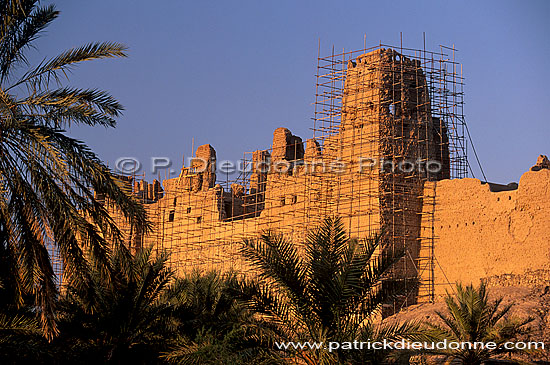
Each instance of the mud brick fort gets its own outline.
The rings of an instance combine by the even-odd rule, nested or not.
[[[472,174],[467,155],[471,149],[463,112],[463,82],[461,65],[454,61],[455,50],[443,47],[437,52],[380,45],[372,48],[318,57],[313,136],[305,141],[284,127],[274,130],[272,147],[243,154],[244,171],[234,181],[218,181],[215,174],[216,152],[211,145],[198,146],[192,164],[183,167],[178,177],[151,184],[131,177],[126,178],[128,189],[144,202],[155,229],[151,234],[130,238],[136,247],[154,245],[155,249],[171,251],[171,265],[181,272],[211,269],[249,271],[238,253],[241,240],[256,237],[267,229],[282,233],[295,242],[303,240],[308,229],[315,227],[328,215],[339,215],[351,237],[363,237],[384,230],[390,249],[404,249],[406,253],[393,274],[402,279],[419,277],[418,301],[432,301],[456,282],[471,283],[485,277],[492,285],[542,285],[550,280],[550,165],[543,155],[534,167],[523,175],[518,184],[501,185],[467,177]]]

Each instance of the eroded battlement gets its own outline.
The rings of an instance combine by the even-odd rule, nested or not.
[[[550,268],[550,234],[547,226],[550,196],[548,161],[543,159],[529,172],[522,177],[519,186],[482,183],[475,179],[465,179],[469,167],[465,151],[462,76],[457,65],[447,53],[379,47],[319,58],[313,137],[304,141],[284,127],[274,130],[272,147],[244,154],[245,172],[235,181],[216,180],[216,151],[209,145],[199,146],[189,167],[182,167],[179,177],[151,184],[129,181],[134,195],[142,197],[155,230],[150,234],[132,239],[137,246],[150,246],[170,251],[172,266],[180,271],[217,269],[222,271],[232,269],[246,273],[249,269],[238,253],[241,240],[256,237],[265,230],[275,230],[298,242],[327,215],[339,215],[351,237],[364,237],[381,230],[385,232],[385,250],[402,249],[407,253],[392,273],[393,280],[413,281],[420,277],[420,285],[415,298],[404,298],[408,304],[420,297],[430,301],[456,281],[473,281],[486,277],[499,278],[503,275],[523,275],[528,262],[539,273]],[[518,259],[518,250],[529,250],[530,260]],[[363,169],[366,160],[381,162],[374,168]],[[437,170],[415,168],[430,163],[440,166]]]

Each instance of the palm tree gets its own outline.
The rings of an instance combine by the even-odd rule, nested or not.
[[[377,320],[382,305],[393,302],[395,293],[403,293],[404,287],[398,283],[390,285],[389,272],[403,254],[390,255],[382,246],[382,236],[378,235],[362,241],[348,238],[340,219],[328,217],[319,228],[309,233],[304,244],[303,252],[282,236],[268,232],[262,235],[259,240],[246,240],[241,252],[257,272],[257,279],[243,283],[240,297],[248,302],[252,310],[260,314],[264,320],[264,331],[269,333],[274,342],[322,342],[326,345],[330,341],[340,342],[373,341],[378,339],[397,340],[407,337],[421,336],[417,324],[386,324]],[[322,347],[318,349],[307,348],[303,349],[288,348],[284,351],[292,360],[308,364],[358,363],[379,363],[388,356],[388,352],[365,349],[354,351],[339,350],[330,352]],[[378,249],[382,252],[375,255]]]
[[[253,314],[237,301],[234,294],[239,285],[236,274],[232,272],[223,274],[213,271],[202,274],[198,270],[181,278],[177,279],[173,287],[179,294],[174,298],[177,309],[174,313],[178,326],[178,337],[174,339],[170,349],[163,357],[171,363],[200,364],[210,363],[229,364],[240,364],[248,362],[257,363],[270,358],[269,354],[258,335],[257,327],[258,323]]]
[[[21,314],[12,315],[0,314],[0,363],[7,363],[11,364],[18,363],[53,363],[54,355],[48,345],[47,340],[43,337],[39,321],[33,316]]]
[[[153,257],[151,248],[143,249],[132,255],[126,247],[121,244],[110,259],[107,274],[99,265],[92,265],[90,276],[92,280],[91,292],[76,286],[69,285],[60,302],[60,336],[53,341],[56,348],[65,348],[67,357],[71,363],[158,363],[160,352],[167,349],[166,345],[175,333],[177,327],[173,324],[172,317],[178,302],[179,288],[172,288],[173,272],[167,265],[168,255],[162,253]]]
[[[482,282],[477,288],[472,285],[464,286],[456,284],[456,292],[455,296],[448,294],[445,300],[448,314],[437,311],[436,313],[444,324],[429,324],[432,330],[432,334],[436,339],[457,342],[466,342],[471,344],[492,342],[496,344],[495,349],[489,349],[478,346],[472,349],[468,346],[455,350],[449,350],[435,351],[436,354],[442,355],[449,360],[457,360],[466,365],[477,365],[513,350],[506,350],[501,346],[505,343],[513,340],[525,331],[524,326],[533,320],[532,318],[518,319],[507,318],[513,304],[502,306],[502,298],[489,302],[486,283]],[[523,352],[516,349],[516,353]]]
[[[0,255],[2,259],[2,295],[13,299],[13,304],[19,307],[24,305],[24,298],[30,297],[35,311],[40,314],[41,326],[50,338],[56,333],[54,309],[57,290],[48,247],[52,247],[62,260],[64,279],[75,285],[86,286],[90,281],[83,249],[89,247],[99,262],[106,264],[108,255],[107,238],[116,244],[122,242],[123,236],[103,206],[94,199],[93,191],[110,199],[138,232],[148,228],[144,209],[136,200],[128,196],[112,173],[84,143],[68,136],[64,129],[73,124],[112,127],[123,108],[110,94],[96,89],[80,89],[65,85],[68,73],[77,63],[90,60],[126,56],[125,47],[117,43],[94,43],[70,49],[50,59],[45,59],[36,66],[30,66],[26,55],[42,32],[60,14],[53,5],[39,6],[39,0],[0,0]]]
[[[236,273],[228,273],[223,275],[216,271],[211,271],[204,274],[198,271],[193,272],[177,279],[174,285],[174,290],[178,291],[178,295],[175,299],[180,312],[178,313],[181,323],[181,329],[182,333],[189,337],[193,338],[198,335],[201,330],[208,329],[214,329],[219,333],[225,333],[229,331],[234,323],[238,323],[241,319],[246,317],[246,312],[244,308],[238,304],[232,294],[232,291],[237,285]]]

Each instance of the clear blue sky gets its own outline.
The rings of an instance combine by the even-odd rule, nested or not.
[[[182,154],[190,156],[192,137],[197,145],[210,143],[217,149],[218,159],[240,159],[243,152],[270,147],[273,129],[283,126],[305,139],[311,137],[317,49],[318,39],[327,53],[333,44],[337,49],[360,49],[366,32],[368,46],[382,43],[399,44],[399,32],[403,32],[404,46],[422,48],[422,32],[427,32],[427,49],[437,49],[440,44],[456,46],[466,79],[465,116],[489,181],[505,183],[516,180],[533,164],[539,154],[550,154],[550,41],[550,1],[381,1],[235,1],[189,1],[97,0],[91,1],[59,0],[54,2],[62,13],[39,42],[35,57],[54,56],[61,50],[92,41],[119,41],[129,46],[129,58],[94,62],[80,66],[71,75],[73,85],[106,89],[120,100],[126,109],[115,130],[84,128],[70,130],[72,134],[84,140],[104,159],[111,162],[122,156],[134,156],[148,163],[151,156],[165,156],[173,158],[175,170],[180,171]]]

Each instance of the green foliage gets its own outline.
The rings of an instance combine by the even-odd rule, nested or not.
[[[157,361],[160,350],[166,346],[166,341],[174,335],[175,327],[172,322],[172,315],[178,303],[175,299],[180,293],[170,285],[174,274],[166,265],[167,256],[162,254],[153,258],[151,249],[144,249],[132,256],[124,246],[120,246],[110,259],[107,272],[95,265],[91,270],[92,287],[84,289],[77,286],[69,286],[61,299],[59,311],[61,336],[55,340],[54,346],[66,349],[65,357],[79,363],[101,363],[105,362],[116,363],[153,363]]]
[[[53,249],[61,258],[66,282],[84,288],[92,284],[83,249],[91,250],[100,265],[107,265],[108,253],[106,237],[116,245],[122,243],[123,235],[102,205],[94,199],[93,191],[108,198],[117,206],[136,232],[146,230],[148,225],[143,207],[123,191],[120,184],[110,171],[84,143],[67,136],[64,129],[72,123],[113,127],[123,108],[112,96],[101,90],[76,88],[65,85],[68,73],[73,67],[84,61],[125,56],[125,46],[115,43],[94,43],[71,49],[53,58],[44,60],[34,67],[29,64],[26,54],[40,34],[60,14],[53,5],[40,6],[38,0],[0,0],[0,217],[1,297],[17,308],[30,304],[35,308],[46,335],[50,338],[57,332],[55,322],[55,299],[58,294],[50,258]]]
[[[259,240],[245,242],[242,252],[258,274],[258,280],[241,283],[240,296],[264,321],[263,331],[274,342],[292,341],[296,342],[363,341],[380,339],[397,340],[421,335],[419,326],[415,324],[374,324],[382,305],[394,301],[396,292],[403,295],[404,289],[398,285],[389,285],[389,271],[403,254],[390,255],[381,247],[382,239],[380,235],[361,241],[347,238],[341,219],[328,217],[320,227],[309,234],[303,245],[303,251],[280,235],[265,232]],[[389,354],[382,351],[337,351],[330,353],[325,350],[289,350],[283,355],[311,364],[354,363],[378,363]]]
[[[143,364],[168,362],[177,363],[240,363],[249,359],[261,359],[264,353],[253,335],[254,321],[251,314],[232,297],[231,292],[236,286],[236,278],[234,274],[223,276],[213,271],[202,275],[197,272],[176,280],[167,265],[167,255],[161,254],[153,257],[151,249],[143,250],[133,255],[121,245],[110,259],[106,271],[91,258],[91,276],[93,285],[88,288],[73,286],[67,287],[59,305],[59,324],[60,334],[51,345],[52,350],[63,363],[132,363]]]
[[[254,317],[253,313],[235,299],[235,293],[240,285],[235,273],[229,273],[222,275],[216,272],[210,272],[203,274],[194,272],[182,278],[177,280],[173,288],[179,293],[176,298],[177,310],[174,314],[178,325],[178,336],[174,341],[169,351],[165,353],[164,358],[171,363],[188,364],[240,364],[251,361],[256,364],[271,361],[271,357],[267,350],[266,342],[258,328],[258,322]]]
[[[10,315],[0,314],[0,363],[30,363],[35,362],[40,359],[44,362],[50,362],[54,359],[50,350],[49,350],[47,341],[42,335],[40,324],[32,314],[28,313],[11,313]]]
[[[180,364],[216,364],[225,365],[250,363],[253,364],[277,364],[282,363],[270,352],[246,340],[247,333],[235,326],[231,331],[220,337],[220,336],[209,331],[200,331],[197,337],[192,341],[186,338],[179,338],[175,343],[171,350],[164,357],[169,363]]]
[[[500,348],[505,342],[512,341],[526,331],[525,325],[532,321],[532,318],[520,319],[507,317],[513,304],[502,306],[502,298],[489,302],[487,287],[483,281],[479,287],[456,285],[456,295],[448,294],[445,300],[448,313],[436,312],[444,325],[430,324],[432,336],[440,340],[446,339],[449,341],[474,343],[479,342],[493,342],[497,344],[496,350],[483,348],[436,351],[436,353],[443,355],[450,360],[457,360],[465,364],[480,364],[512,350]],[[517,353],[524,352],[516,349]]]

